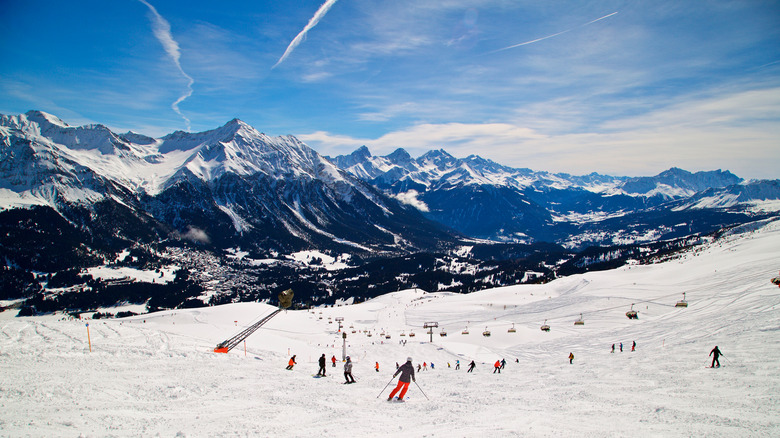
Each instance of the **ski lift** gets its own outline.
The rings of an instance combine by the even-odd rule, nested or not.
[[[685,298],[686,297],[686,293],[683,293],[683,300],[681,300],[676,303],[675,307],[682,307],[687,308],[688,304]]]
[[[462,335],[468,335],[469,333],[468,328],[466,328],[462,331]]]
[[[442,337],[446,337],[447,336],[447,332],[443,330],[440,332],[440,336]]]
[[[368,332],[367,333],[367,337],[372,337],[372,333],[370,331]]]
[[[402,337],[405,337],[406,336],[405,332],[403,332],[399,335]]]
[[[633,310],[633,306],[634,304],[632,302],[631,308],[632,309],[627,312],[626,311],[626,316],[630,319],[638,319],[638,315],[637,311]]]
[[[584,325],[584,321],[582,317],[582,312],[580,315],[580,318],[574,322],[574,325]]]
[[[545,332],[549,332],[550,330],[550,326],[545,322],[548,320],[545,320],[543,325],[540,328],[541,330]]]
[[[351,331],[354,335],[356,332],[356,330],[354,329]]]
[[[385,339],[391,339],[391,335],[389,334],[388,333],[385,337]]]
[[[410,332],[409,337],[415,337],[415,333],[414,332]]]
[[[492,336],[491,335],[491,333],[488,329],[487,331],[487,326],[484,332],[483,331],[483,336],[488,337]]]
[[[514,327],[514,323],[513,323],[511,328],[508,329],[508,333],[516,333],[516,329]]]

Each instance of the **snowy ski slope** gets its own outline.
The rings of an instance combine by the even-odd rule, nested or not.
[[[406,290],[353,306],[282,312],[227,355],[212,353],[214,346],[275,309],[262,303],[242,303],[202,309],[168,311],[119,320],[67,321],[60,315],[16,319],[11,311],[0,313],[0,436],[187,436],[351,436],[458,437],[495,435],[564,437],[641,436],[780,437],[780,290],[768,281],[780,270],[780,220],[742,229],[668,262],[567,277],[544,285],[512,286],[464,295]],[[405,404],[385,401],[396,380],[386,389],[396,364],[409,357],[436,367],[419,373]],[[348,353],[353,359],[356,385],[342,385],[342,340],[334,318],[344,317]],[[723,351],[722,368],[710,370],[708,354],[716,344]],[[327,378],[312,378],[322,353],[328,358]],[[492,364],[503,357],[508,362],[501,374],[494,374]],[[424,322],[439,322],[430,344]],[[299,362],[291,372],[284,368],[292,353]],[[624,314],[633,306],[640,318],[630,321]],[[474,373],[466,374],[466,365],[473,359],[478,363]],[[611,345],[623,342],[624,352],[609,353]],[[688,308],[673,306],[686,293]],[[552,328],[548,334],[538,328],[546,321]],[[336,369],[329,364],[333,354],[339,359]],[[573,325],[581,313],[585,325]],[[571,366],[567,358],[571,351],[576,358]]]

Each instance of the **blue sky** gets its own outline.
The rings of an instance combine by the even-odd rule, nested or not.
[[[78,2],[3,0],[0,19],[0,114],[19,114],[34,108],[55,114],[70,124],[102,123],[119,132],[134,131],[158,137],[176,130],[202,131],[219,127],[236,116],[268,135],[295,135],[324,155],[346,154],[365,144],[376,155],[385,155],[402,146],[415,156],[440,147],[460,158],[473,153],[506,165],[573,174],[654,175],[674,165],[691,171],[727,169],[745,178],[780,178],[780,1],[473,0],[358,0],[240,1],[86,0]]]

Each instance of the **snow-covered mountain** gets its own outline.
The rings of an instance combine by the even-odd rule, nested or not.
[[[630,236],[609,234],[620,230],[606,229],[606,240],[591,240],[595,236],[589,229],[596,223],[603,226],[608,219],[643,214],[649,210],[664,211],[671,209],[674,200],[676,212],[686,210],[690,216],[724,215],[724,208],[738,209],[749,205],[754,210],[778,211],[776,200],[780,199],[776,181],[745,181],[727,171],[689,172],[675,167],[652,177],[617,177],[593,173],[581,176],[559,174],[507,167],[474,155],[459,160],[443,150],[433,150],[415,159],[401,148],[386,156],[373,156],[364,145],[352,154],[331,158],[334,163],[402,201],[418,207],[427,217],[470,236],[495,240],[522,242],[545,240],[577,245],[587,242],[595,244],[610,244],[628,240]],[[683,202],[704,195],[707,199],[720,198],[720,202]],[[690,222],[677,214],[669,216],[669,220]],[[739,201],[728,193],[740,192]],[[582,234],[589,234],[590,238],[582,239]],[[664,225],[655,221],[653,227]],[[663,235],[652,233],[656,239]],[[668,223],[672,227],[679,222]]]
[[[37,111],[15,116],[0,116],[0,158],[0,208],[7,211],[16,207],[47,207],[55,210],[69,222],[90,230],[109,224],[111,239],[132,239],[138,236],[121,225],[131,223],[134,230],[146,222],[156,240],[187,239],[221,248],[238,247],[264,254],[312,248],[342,250],[366,253],[429,250],[455,240],[450,232],[423,218],[416,209],[404,205],[340,169],[294,137],[269,137],[236,118],[218,129],[197,133],[176,132],[156,140],[136,133],[118,134],[101,125],[71,126],[54,116]],[[41,210],[28,208],[30,216]]]

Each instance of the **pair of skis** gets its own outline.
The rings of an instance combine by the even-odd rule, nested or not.
[[[382,390],[378,395],[377,398],[379,398],[384,391],[392,382],[395,377],[394,375],[393,377],[383,389]],[[416,382],[416,380],[414,380],[415,385],[416,385],[421,392],[425,397],[428,400],[430,400],[421,388]],[[403,400],[399,400],[402,402],[403,402]]]

